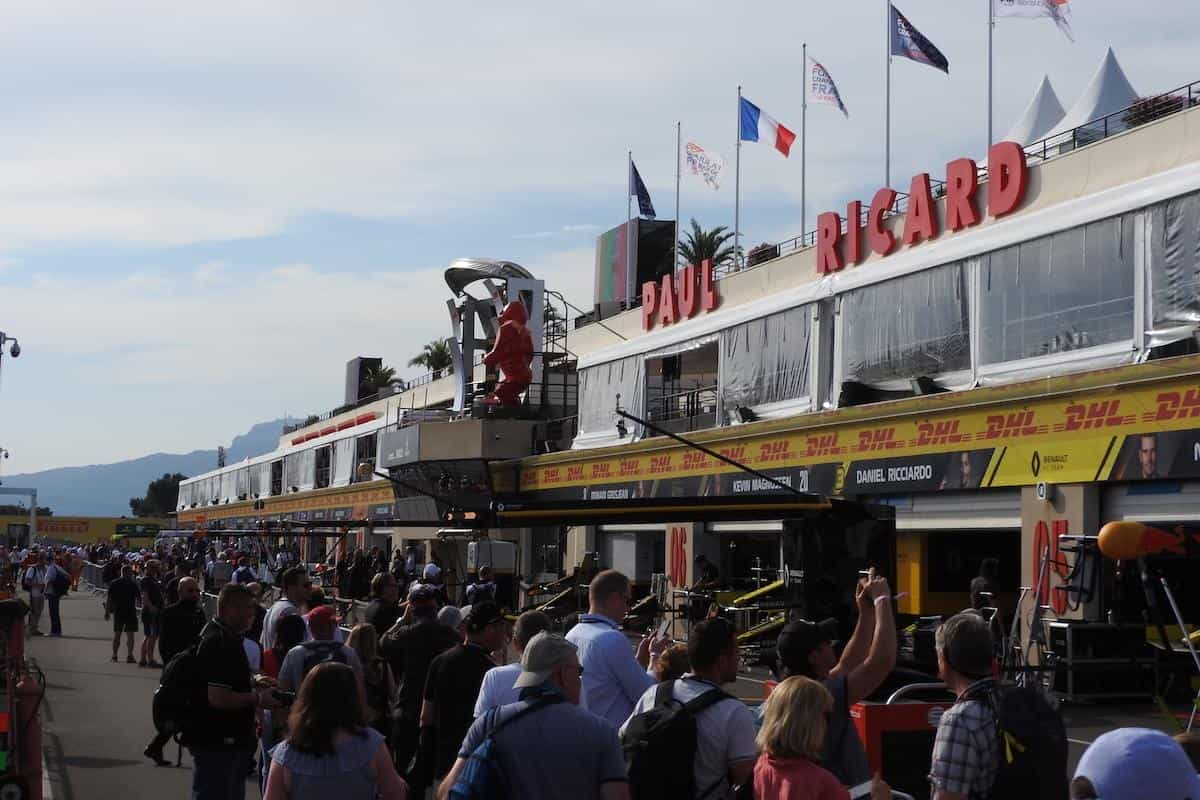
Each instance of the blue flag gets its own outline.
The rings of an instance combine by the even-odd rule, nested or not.
[[[917,30],[895,6],[890,5],[891,55],[900,56],[932,66],[948,74],[948,61],[936,46]]]
[[[627,193],[631,196],[636,195],[639,209],[639,215],[653,220],[656,215],[649,193],[634,163],[630,159],[629,189]]]

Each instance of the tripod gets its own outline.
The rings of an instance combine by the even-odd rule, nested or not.
[[[1165,575],[1158,573],[1153,575],[1144,557],[1138,557],[1139,573],[1146,599],[1148,615],[1156,627],[1164,650],[1169,653],[1179,652],[1168,637],[1161,610],[1155,589],[1155,582],[1159,585],[1167,599],[1176,623],[1180,629],[1182,637],[1182,643],[1191,657],[1198,674],[1200,674],[1200,656],[1187,629],[1184,619]],[[1200,689],[1194,697],[1186,730],[1191,731],[1200,707]]]

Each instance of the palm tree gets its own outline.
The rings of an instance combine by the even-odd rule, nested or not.
[[[453,369],[451,352],[447,341],[443,339],[438,339],[425,344],[421,353],[409,361],[409,366],[422,366],[431,371],[436,379],[441,377],[443,370],[448,374],[453,374]]]
[[[698,265],[710,258],[714,267],[735,264],[737,255],[734,246],[725,246],[728,241],[735,237],[725,226],[718,226],[707,231],[701,228],[696,219],[691,218],[691,231],[686,232],[685,237],[679,244],[679,252],[683,259],[684,263]]]
[[[362,388],[366,394],[372,394],[396,384],[403,386],[403,382],[396,377],[394,368],[382,365],[377,366],[373,365],[366,368],[363,375]]]

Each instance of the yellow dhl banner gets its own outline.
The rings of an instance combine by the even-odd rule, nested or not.
[[[179,512],[178,519],[180,523],[192,523],[210,520],[244,516],[249,513],[268,515],[343,507],[356,507],[379,503],[390,503],[394,499],[392,490],[389,485],[376,483],[370,488],[306,494],[291,499],[284,497],[265,499],[266,507],[260,512],[252,512],[253,505],[248,501]]]
[[[1184,381],[1099,389],[1062,396],[940,412],[807,428],[802,430],[739,436],[731,429],[723,440],[706,437],[706,447],[767,474],[788,473],[796,489],[850,494],[907,490],[929,490],[1026,485],[1041,481],[1062,483],[1200,476],[1200,382],[1191,377]],[[574,459],[560,463],[523,465],[520,476],[520,490],[532,492],[623,483],[636,485],[680,479],[737,474],[738,478],[700,480],[688,490],[716,494],[769,490],[736,469],[687,446],[671,444],[645,452]]]

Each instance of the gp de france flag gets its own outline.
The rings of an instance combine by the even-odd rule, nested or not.
[[[755,142],[761,141],[771,144],[787,158],[790,148],[796,137],[795,133],[779,123],[743,96],[740,100],[740,140]]]
[[[900,56],[935,67],[948,74],[948,61],[936,46],[917,30],[895,6],[890,5],[891,55]]]

